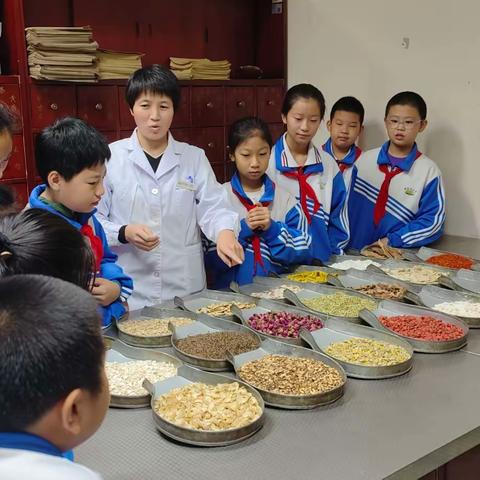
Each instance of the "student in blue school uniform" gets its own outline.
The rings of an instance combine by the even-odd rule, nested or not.
[[[102,135],[92,127],[78,119],[65,118],[44,129],[37,138],[35,153],[38,172],[44,183],[33,190],[29,199],[29,207],[43,209],[60,216],[80,231],[88,241],[95,255],[96,263],[96,276],[91,292],[101,307],[104,327],[109,326],[115,318],[120,318],[126,311],[125,304],[133,289],[132,279],[124,273],[121,267],[116,263],[117,257],[109,248],[104,230],[95,216],[96,208],[104,192],[103,181],[105,174],[105,165],[110,156],[110,150]]]
[[[99,206],[99,218],[105,229],[110,244],[119,257],[120,264],[135,281],[135,289],[129,303],[132,310],[170,300],[177,296],[184,296],[204,289],[206,285],[202,240],[202,232],[211,241],[216,242],[218,255],[229,267],[243,262],[243,250],[237,240],[238,228],[238,216],[230,207],[226,193],[216,179],[203,149],[175,140],[170,130],[175,110],[180,106],[180,87],[174,73],[161,65],[151,65],[138,70],[129,79],[126,90],[126,98],[137,127],[130,137],[111,144],[112,158],[108,166],[105,182],[106,192]]]
[[[243,264],[228,268],[220,259],[212,247],[207,257],[207,267],[212,274],[215,288],[227,288],[232,280],[240,284],[251,283],[255,276],[267,276],[270,272],[283,273],[290,265],[311,262],[310,245],[311,241],[305,216],[296,199],[285,190],[279,189],[265,173],[269,162],[272,140],[268,127],[260,118],[248,117],[237,121],[230,127],[228,145],[231,160],[235,162],[236,170],[230,182],[225,183],[224,187],[231,203],[241,219],[239,240],[245,252],[245,259]]]
[[[102,339],[96,301],[89,293],[72,284],[56,278],[37,275],[17,275],[0,280],[0,316],[1,320],[0,343],[0,479],[5,480],[29,479],[34,480],[100,480],[100,476],[89,469],[70,460],[71,450],[89,438],[101,424],[108,408],[110,396],[104,366],[105,350]]]
[[[299,200],[309,225],[309,232],[312,238],[312,255],[314,260],[325,261],[333,254],[341,254],[349,239],[347,214],[345,206],[346,190],[342,175],[333,157],[313,144],[313,138],[317,132],[325,112],[325,101],[321,92],[311,84],[299,84],[290,88],[286,94],[282,108],[282,120],[288,131],[278,139],[273,148],[267,173],[279,188],[285,189]]]
[[[427,106],[422,97],[414,92],[406,91],[394,95],[387,103],[385,114],[385,124],[389,140],[379,148],[367,151],[356,162],[357,171],[352,183],[349,200],[350,247],[360,249],[378,240],[393,247],[408,248],[418,247],[433,242],[442,235],[445,218],[445,197],[441,171],[432,160],[419,150],[415,141],[418,134],[424,131],[427,126]]]
[[[336,161],[339,168],[342,173],[347,192],[347,199],[352,177],[352,173],[356,170],[355,163],[363,151],[355,144],[363,130],[364,114],[364,108],[360,101],[354,97],[347,96],[339,99],[333,106],[330,112],[330,119],[327,123],[327,128],[331,136],[322,147],[324,151],[330,154]]]

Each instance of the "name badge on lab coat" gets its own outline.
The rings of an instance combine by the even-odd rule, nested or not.
[[[192,182],[187,181],[183,180],[179,180],[176,185],[176,189],[182,189],[192,191],[196,191],[197,188],[196,185]]]

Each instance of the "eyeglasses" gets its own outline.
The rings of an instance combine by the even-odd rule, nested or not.
[[[390,117],[392,118],[387,118],[386,122],[390,127],[395,129],[401,126],[406,130],[412,130],[416,125],[421,123],[423,121],[421,120],[406,119],[402,119],[395,117]]]

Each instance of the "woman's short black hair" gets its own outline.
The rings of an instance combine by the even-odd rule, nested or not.
[[[146,92],[168,96],[171,100],[175,111],[179,108],[181,91],[176,76],[167,68],[158,64],[154,64],[137,70],[132,74],[128,81],[125,93],[126,100],[131,110],[139,96]]]
[[[103,165],[110,158],[111,154],[105,137],[93,127],[76,118],[66,117],[43,129],[36,139],[35,152],[36,163],[38,172],[44,183],[48,183],[49,172],[57,171],[67,182],[84,170],[99,165]]]
[[[41,209],[29,209],[17,215],[11,215],[0,218],[0,277],[22,274],[41,274],[56,277],[75,284],[85,289],[89,289],[95,270],[95,257],[89,245],[82,234],[74,227],[61,217]]]
[[[101,391],[103,378],[102,374],[104,351],[100,328],[101,320],[97,311],[97,303],[89,293],[72,284],[55,278],[38,275],[17,275],[9,278],[0,279],[0,393],[0,431],[7,432],[23,431],[36,422],[71,392],[78,388],[85,389],[95,395]]]

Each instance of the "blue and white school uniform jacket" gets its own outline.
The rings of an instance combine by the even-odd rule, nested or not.
[[[98,206],[98,217],[104,228],[113,251],[119,255],[119,263],[134,280],[135,289],[128,303],[132,310],[167,301],[177,296],[185,296],[206,288],[202,232],[211,241],[215,241],[222,230],[238,231],[238,216],[231,208],[225,191],[217,181],[211,166],[203,150],[183,142],[176,141],[169,131],[167,147],[155,173],[139,143],[136,129],[130,137],[110,144],[111,158],[107,165],[107,172],[104,182],[105,192]],[[159,236],[160,244],[148,253],[130,244],[121,244],[117,238],[121,227],[128,224],[143,224],[148,226]]]
[[[104,230],[102,226],[95,216],[96,209],[88,213],[78,214],[78,221],[63,215],[56,209],[40,200],[40,196],[47,187],[43,184],[34,188],[30,195],[29,202],[29,207],[43,209],[61,217],[76,228],[80,230],[83,225],[89,223],[94,231],[95,235],[101,239],[103,247],[103,257],[101,261],[100,268],[99,277],[115,282],[119,283],[121,290],[120,297],[110,305],[101,307],[102,318],[104,327],[109,326],[115,318],[120,318],[126,311],[125,306],[121,303],[127,301],[133,290],[133,283],[131,278],[123,272],[122,268],[117,263],[117,256],[110,250]]]
[[[309,225],[309,232],[312,238],[312,244],[311,249],[313,258],[325,261],[333,254],[342,254],[349,240],[347,211],[345,207],[346,191],[342,175],[334,159],[327,153],[311,144],[308,151],[307,160],[304,166],[304,173],[312,173],[307,180],[308,184],[313,188],[320,204],[319,210],[314,214],[314,202],[307,197],[307,206],[312,219]],[[298,200],[300,200],[300,189],[298,180],[284,176],[284,172],[294,172],[298,170],[298,166],[286,143],[285,135],[278,139],[272,151],[267,172],[270,177],[280,189],[285,189]]]
[[[404,171],[392,178],[389,189],[385,215],[376,227],[374,223],[374,207],[385,176],[378,166],[390,163],[387,154],[390,142],[386,142],[382,147],[365,152],[356,162],[357,171],[353,180],[349,199],[350,247],[359,249],[387,236],[390,246],[404,248],[417,247],[431,243],[442,235],[445,218],[445,196],[441,173],[437,165],[424,154],[419,154],[416,144],[408,156],[397,166]]]
[[[66,458],[59,449],[42,438],[35,435],[24,433],[0,433],[0,480],[18,480],[22,479],[37,480],[101,480],[100,476],[95,472]]]
[[[338,164],[342,164],[346,166],[342,173],[343,178],[345,185],[347,193],[347,200],[349,194],[352,178],[354,176],[357,169],[355,163],[362,153],[362,151],[356,144],[352,145],[348,153],[342,160],[338,160],[335,156],[333,151],[332,142],[331,138],[329,138],[326,143],[322,146],[323,150],[332,156]]]
[[[217,256],[215,245],[209,244],[206,262],[207,268],[214,276],[214,288],[220,289],[228,287],[232,280],[241,285],[251,283],[254,276],[267,276],[270,272],[279,273],[285,272],[288,266],[294,264],[311,263],[311,238],[308,232],[308,224],[300,206],[293,197],[287,191],[277,188],[267,175],[263,176],[264,193],[258,202],[269,202],[268,208],[271,214],[271,226],[266,230],[257,232],[260,238],[260,250],[263,266],[259,263],[255,264],[252,240],[254,233],[247,224],[246,220],[247,210],[234,192],[235,191],[250,204],[252,202],[244,191],[237,173],[233,175],[231,182],[223,184],[234,210],[238,213],[241,220],[240,225],[239,241],[244,248],[245,258],[243,264],[230,268]]]

